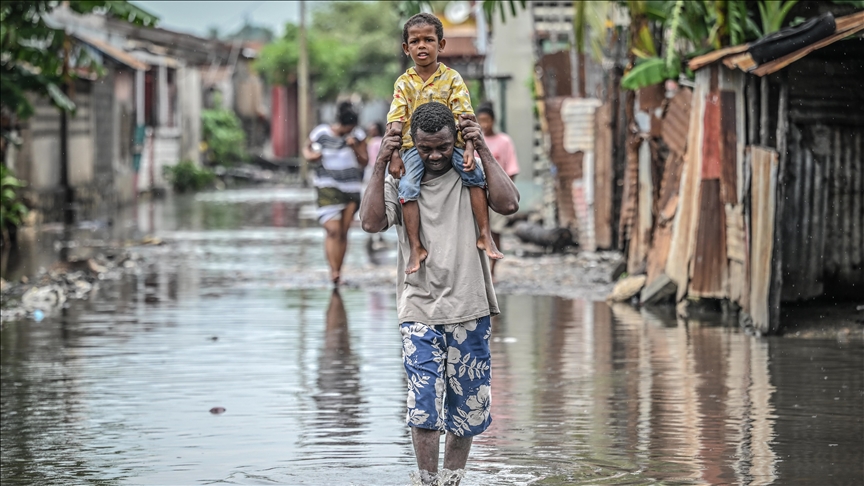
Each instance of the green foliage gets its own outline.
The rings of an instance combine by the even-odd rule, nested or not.
[[[527,6],[527,0],[482,0],[482,9],[485,15],[487,22],[491,24],[497,12],[500,16],[501,22],[505,24],[508,17],[508,13],[513,17],[517,16],[519,9],[524,10]],[[406,19],[422,11],[433,11],[438,12],[443,11],[448,2],[444,1],[416,0],[403,0],[398,2],[397,10],[401,18]]]
[[[309,55],[310,76],[319,99],[334,99],[339,93],[356,92],[368,97],[385,97],[391,95],[393,83],[401,72],[399,57],[401,42],[401,29],[398,13],[391,2],[357,2],[337,1],[328,3],[314,11],[311,24],[307,31],[307,43]],[[282,38],[264,47],[255,63],[255,69],[272,84],[286,84],[296,80],[299,57],[299,27],[289,23]]]
[[[202,126],[203,138],[208,148],[208,158],[210,162],[221,165],[229,165],[246,160],[246,135],[242,128],[241,121],[233,110],[223,108],[220,106],[214,109],[202,110]]]
[[[192,161],[184,160],[173,166],[167,166],[163,167],[164,175],[171,184],[175,191],[182,193],[192,191],[199,191],[207,188],[211,186],[215,179],[215,174],[209,169],[204,167],[200,167]]]
[[[677,78],[679,71],[678,66],[670,70],[665,60],[658,57],[651,57],[640,62],[623,76],[621,80],[621,88],[632,90],[661,83],[668,79]]]
[[[25,93],[30,92],[45,96],[52,100],[58,108],[69,111],[74,110],[74,104],[58,87],[75,77],[75,67],[91,67],[92,61],[70,43],[62,30],[49,27],[43,19],[62,2],[47,0],[30,1],[10,1],[0,2],[0,106],[22,119],[27,118],[33,114],[33,108]],[[153,25],[157,21],[156,17],[126,1],[89,0],[69,2],[69,8],[78,14],[101,13],[139,25]],[[64,52],[69,52],[69,58],[65,59]]]
[[[527,4],[526,0],[509,0],[505,1],[495,0],[483,0],[482,7],[486,17],[487,22],[492,23],[495,12],[499,12],[502,23],[506,23],[507,16],[506,14],[507,10],[514,18],[518,12],[517,6],[523,10],[525,9]]]
[[[784,1],[774,0],[760,0],[758,6],[762,22],[762,28],[761,35],[764,36],[780,30],[786,18],[790,11],[798,2],[798,0],[788,0]]]
[[[0,164],[0,228],[6,228],[10,226],[19,226],[22,222],[23,218],[27,213],[27,209],[18,193],[18,189],[26,186],[26,183],[16,178],[6,166]]]

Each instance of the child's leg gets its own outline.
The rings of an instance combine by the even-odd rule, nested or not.
[[[488,209],[488,201],[485,187],[471,186],[469,189],[472,211],[477,222],[480,235],[477,241],[477,247],[485,251],[488,257],[495,260],[505,257],[498,249],[492,236],[489,224]]]
[[[412,274],[419,270],[421,264],[429,254],[420,241],[419,233],[420,225],[419,207],[417,201],[420,190],[420,184],[424,171],[423,163],[416,149],[412,148],[402,153],[402,159],[405,166],[405,174],[399,182],[399,195],[402,206],[403,222],[409,242],[409,257],[405,270],[405,274]]]
[[[477,247],[485,251],[488,257],[492,259],[503,259],[503,255],[498,249],[492,237],[489,221],[489,215],[488,200],[485,185],[485,179],[482,171],[479,166],[470,172],[464,172],[463,165],[464,151],[455,149],[453,159],[453,165],[460,174],[463,180],[463,185],[468,186],[472,210],[480,232],[477,242]],[[471,151],[473,154],[473,146]]]

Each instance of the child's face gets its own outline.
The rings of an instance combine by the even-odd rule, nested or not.
[[[435,31],[435,27],[431,25],[420,24],[409,27],[408,32],[408,39],[407,43],[403,43],[403,50],[405,54],[409,54],[417,67],[425,67],[437,64],[439,52],[443,50],[446,42],[444,39],[438,39]]]
[[[485,113],[480,113],[476,115],[478,124],[479,124],[484,135],[492,135],[494,132],[494,120],[489,114]]]

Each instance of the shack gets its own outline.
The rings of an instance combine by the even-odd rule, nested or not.
[[[723,299],[740,308],[740,318],[764,334],[780,330],[780,304],[823,296],[848,297],[864,295],[864,162],[862,140],[864,93],[864,12],[836,18],[828,13],[749,44],[726,48],[690,60],[696,79],[692,87],[658,86],[639,90],[634,108],[642,139],[636,158],[627,162],[621,227],[627,226],[628,272],[648,275],[640,299],[644,305],[672,298],[678,303],[701,299]]]

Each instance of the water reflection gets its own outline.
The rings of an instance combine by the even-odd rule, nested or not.
[[[74,301],[64,314],[38,322],[8,323],[0,332],[0,430],[3,438],[1,480],[32,484],[191,484],[205,482],[359,485],[404,485],[416,465],[404,421],[405,387],[393,288],[332,291],[285,289],[295,274],[326,273],[318,227],[302,227],[302,197],[289,191],[267,203],[251,193],[213,195],[145,208],[138,213],[136,231],[152,231],[175,242],[170,254],[122,280],[101,282],[88,301]],[[501,295],[502,315],[493,320],[493,424],[475,443],[464,485],[678,484],[864,484],[864,346],[857,342],[752,338],[721,322],[703,319],[677,320],[671,315],[602,303],[538,296]],[[361,232],[349,258],[356,266],[367,264]],[[236,216],[232,204],[250,205],[263,219]],[[32,242],[53,249],[52,235]],[[217,405],[228,410],[217,417],[207,411]],[[117,223],[103,238],[125,227]],[[40,264],[36,252],[27,265]]]
[[[326,451],[326,447],[339,448],[346,446],[353,448],[359,444],[353,439],[367,426],[362,418],[364,404],[360,382],[358,359],[352,352],[348,320],[343,300],[339,291],[335,289],[331,293],[329,304],[326,310],[323,345],[318,362],[317,392],[313,395],[318,411],[318,421],[310,427],[314,440],[309,440],[309,444],[320,448],[322,453],[333,454],[333,450]]]

